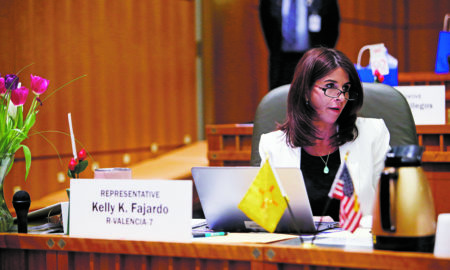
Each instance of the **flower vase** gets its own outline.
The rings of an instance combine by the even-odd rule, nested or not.
[[[4,180],[14,156],[10,154],[5,154],[7,155],[0,155],[0,211],[0,232],[6,232],[12,227],[13,223],[13,218],[7,206],[6,202],[4,198],[3,185]]]

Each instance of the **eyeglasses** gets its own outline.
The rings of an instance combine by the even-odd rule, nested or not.
[[[343,94],[344,99],[349,100],[356,100],[358,96],[359,95],[355,92],[350,92],[350,86],[348,85],[344,85],[341,91],[339,88],[331,87],[322,87],[318,85],[314,85],[317,87],[321,89],[327,97],[336,98]]]

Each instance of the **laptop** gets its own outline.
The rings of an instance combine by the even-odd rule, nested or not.
[[[250,219],[237,207],[244,196],[258,172],[260,167],[193,167],[191,170],[195,185],[209,229],[216,231],[238,232],[249,231],[266,231]],[[320,228],[316,228],[311,209],[302,174],[298,168],[275,168],[284,189],[289,199],[289,203],[293,215],[286,209],[275,231],[281,233],[312,233],[335,227],[337,223],[322,223]]]

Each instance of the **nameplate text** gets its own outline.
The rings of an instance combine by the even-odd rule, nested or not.
[[[69,230],[71,236],[95,238],[137,240],[187,242],[192,240],[191,226],[192,214],[192,180],[155,180],[107,179],[71,179],[70,186],[70,208],[69,217],[70,221]]]
[[[446,123],[445,116],[445,85],[436,85],[432,86],[426,85],[418,85],[416,86],[396,86],[395,88],[403,94],[407,100],[410,106],[414,119],[416,125],[442,125]]]

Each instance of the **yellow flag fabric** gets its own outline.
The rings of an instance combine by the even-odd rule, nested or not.
[[[262,227],[269,232],[274,232],[287,206],[286,202],[279,187],[273,171],[267,158],[266,160],[253,181],[250,187],[238,206],[247,216]]]

